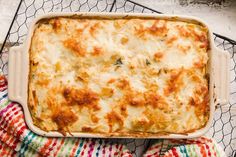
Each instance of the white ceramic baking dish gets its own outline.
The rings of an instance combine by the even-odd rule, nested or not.
[[[28,90],[29,57],[29,51],[31,40],[33,33],[35,27],[38,21],[45,18],[49,18],[57,16],[63,16],[67,17],[74,16],[78,17],[103,18],[112,18],[110,19],[133,17],[139,17],[146,18],[144,17],[163,19],[170,19],[179,21],[186,21],[195,23],[199,23],[208,27],[209,31],[210,48],[209,57],[208,72],[210,77],[209,81],[210,101],[210,115],[209,120],[205,127],[190,133],[182,134],[156,134],[149,136],[135,137],[136,138],[192,138],[200,136],[207,132],[211,125],[216,105],[220,104],[222,105],[227,103],[229,98],[229,67],[230,59],[228,53],[219,49],[215,47],[214,42],[210,28],[206,24],[206,23],[199,19],[194,17],[184,16],[180,16],[153,14],[144,14],[104,13],[51,13],[39,17],[34,20],[29,30],[26,42],[22,45],[17,47],[11,47],[9,54],[9,73],[8,78],[9,86],[8,84],[9,99],[13,101],[17,102],[21,104],[23,108],[26,122],[29,128],[34,132],[40,135],[46,136],[57,137],[63,137],[62,133],[56,132],[46,132],[37,127],[33,123],[32,118],[27,104]],[[72,134],[67,134],[68,137],[79,137],[120,138],[135,138],[132,136],[113,136],[101,134],[90,133],[74,132],[70,133]]]

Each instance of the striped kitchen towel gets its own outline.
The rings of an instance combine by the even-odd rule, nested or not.
[[[120,144],[112,144],[107,141],[98,139],[72,138],[50,138],[44,137],[37,135],[28,129],[25,123],[24,118],[23,111],[20,105],[9,100],[7,94],[7,80],[2,74],[0,77],[0,157],[7,156],[66,156],[70,157],[75,156],[84,156],[88,157],[93,156],[118,156],[127,157],[132,156],[128,149],[124,146]]]
[[[174,140],[175,139],[166,140],[157,140],[156,143],[151,146],[146,152],[143,156],[146,157],[161,157],[159,156],[168,157],[226,157],[226,155],[220,146],[212,139],[211,139],[204,137],[199,137],[201,138],[191,139],[180,140],[182,139]]]

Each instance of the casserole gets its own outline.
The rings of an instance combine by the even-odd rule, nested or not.
[[[201,135],[209,129],[213,116],[215,105],[227,103],[229,92],[228,86],[229,74],[229,56],[226,52],[222,52],[213,46],[213,42],[210,30],[201,20],[194,18],[179,16],[140,14],[67,13],[45,15],[35,20],[29,32],[26,44],[21,47],[11,49],[9,57],[9,98],[22,104],[28,126],[33,131],[41,135],[50,136],[108,137],[167,138],[193,138]]]

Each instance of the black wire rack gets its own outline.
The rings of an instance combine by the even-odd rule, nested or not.
[[[20,0],[18,7],[9,29],[6,37],[2,45],[0,52],[0,67],[4,75],[8,76],[7,75],[8,52],[10,47],[22,44],[27,34],[29,26],[32,20],[39,15],[50,12],[89,12],[87,11],[96,12],[123,12],[130,13],[134,12],[145,13],[162,13],[160,12],[130,0],[36,0]],[[228,157],[236,156],[236,54],[236,41],[230,39],[221,35],[214,33],[216,46],[229,52],[231,57],[230,78],[230,100],[228,104],[223,106],[217,106],[212,127],[206,135],[208,137],[213,137],[223,148],[226,153]],[[155,142],[155,140],[139,139],[140,140],[132,139],[125,139],[119,140],[117,139],[112,141],[121,143],[126,144],[134,156],[141,156],[149,146],[151,144]],[[167,150],[163,147],[160,153],[162,154]]]

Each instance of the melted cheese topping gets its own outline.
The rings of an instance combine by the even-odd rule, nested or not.
[[[209,117],[209,105],[208,82],[206,75],[206,67],[208,59],[208,30],[203,26],[184,22],[153,19],[116,19],[112,20],[96,19],[55,18],[39,23],[32,38],[30,55],[29,95],[28,99],[30,111],[32,115],[34,124],[45,131],[58,131],[63,133],[70,132],[89,132],[121,135],[134,134],[132,135],[165,133],[187,133],[204,127]]]

